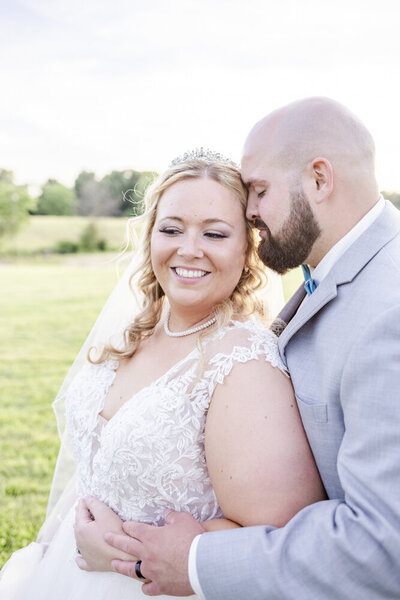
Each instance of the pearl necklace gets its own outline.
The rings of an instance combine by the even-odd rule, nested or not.
[[[216,322],[216,315],[209,320],[202,324],[181,332],[170,332],[168,325],[171,312],[169,308],[166,318],[164,322],[164,329],[166,334],[171,337],[183,337],[200,331],[208,327]]]

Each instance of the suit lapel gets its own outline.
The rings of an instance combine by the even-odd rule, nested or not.
[[[279,337],[278,342],[279,349],[283,353],[285,347],[289,340],[297,331],[329,302],[337,296],[337,287],[335,282],[330,282],[330,285],[324,285],[320,284],[310,297],[308,297],[288,324]]]
[[[278,344],[281,355],[283,356],[285,348],[291,337],[325,306],[337,296],[337,286],[351,282],[372,258],[390,241],[400,232],[400,213],[390,202],[386,201],[386,207],[376,220],[350,247],[340,258],[314,292],[304,303],[290,321],[279,337]]]

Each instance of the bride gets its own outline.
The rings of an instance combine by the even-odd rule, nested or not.
[[[58,405],[65,403],[65,430],[50,501],[53,508],[41,532],[40,542],[18,552],[7,563],[0,589],[3,600],[100,600],[145,598],[139,581],[110,571],[112,558],[133,559],[107,545],[101,532],[96,549],[103,561],[91,563],[88,555],[79,556],[73,526],[77,499],[90,495],[102,501],[114,511],[113,531],[122,533],[122,524],[126,519],[163,525],[167,509],[190,512],[206,530],[266,523],[280,527],[303,507],[324,497],[323,489],[299,418],[291,384],[278,352],[275,335],[261,322],[263,311],[261,291],[266,277],[257,256],[254,232],[245,219],[246,193],[237,167],[219,155],[198,151],[175,160],[146,193],[146,208],[139,265],[128,270],[112,295],[60,394]],[[76,482],[66,487],[69,449],[73,455]],[[126,294],[128,279],[131,290],[140,294],[138,309]],[[92,524],[101,531],[101,523],[93,516]],[[65,488],[59,500],[60,487]]]

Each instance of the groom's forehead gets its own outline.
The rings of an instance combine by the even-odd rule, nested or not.
[[[274,149],[265,144],[258,143],[254,144],[249,143],[244,148],[241,161],[241,169],[243,180],[248,182],[260,179],[265,179],[267,175],[266,174],[274,167],[275,161],[274,162],[275,154]]]
[[[268,183],[266,179],[262,178],[252,178],[244,179],[242,174],[243,181],[245,185],[246,188],[249,189],[253,187],[262,186],[266,186]]]
[[[248,189],[260,185],[266,185],[272,180],[278,180],[285,177],[285,170],[282,165],[281,154],[274,148],[265,145],[262,147],[254,148],[249,147],[247,152],[243,154],[241,164],[241,174],[243,182]]]
[[[268,155],[261,153],[256,154],[248,154],[243,156],[241,166],[241,173],[242,179],[247,189],[259,185],[265,185],[270,177],[272,167]]]

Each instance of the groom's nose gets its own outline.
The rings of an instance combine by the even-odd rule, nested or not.
[[[257,200],[256,195],[250,192],[248,198],[246,212],[246,216],[249,221],[254,221],[259,215],[258,208],[258,204]]]

